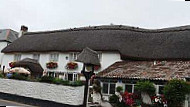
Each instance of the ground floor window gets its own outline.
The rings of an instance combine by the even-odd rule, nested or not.
[[[115,94],[115,83],[102,83],[102,92],[105,94]]]
[[[162,85],[158,85],[158,89],[156,90],[158,90],[158,94],[163,94],[164,86]]]
[[[73,81],[77,81],[78,79],[78,74],[76,73],[64,73],[60,72],[62,73],[57,72],[59,73],[55,72],[48,72],[47,75],[53,77],[60,78],[66,80]]]

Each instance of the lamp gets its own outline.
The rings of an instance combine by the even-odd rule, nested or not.
[[[84,63],[83,64],[83,68],[81,72],[84,76],[86,80],[84,92],[84,95],[83,106],[86,107],[87,103],[88,91],[89,79],[90,79],[93,74],[94,76],[94,65],[100,65],[100,61],[98,57],[98,53],[87,47],[78,55],[78,56],[76,61]]]

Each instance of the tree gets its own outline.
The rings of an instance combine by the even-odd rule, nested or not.
[[[169,107],[182,107],[183,104],[185,100],[186,96],[186,95],[190,93],[190,85],[186,82],[182,80],[175,80],[177,79],[173,80],[169,81],[169,82],[164,88],[164,93],[165,97],[168,102]]]

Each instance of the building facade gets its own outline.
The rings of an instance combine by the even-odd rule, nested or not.
[[[0,30],[0,50],[4,49],[4,48],[18,38],[18,33],[10,29],[4,29]],[[2,65],[3,57],[3,53],[0,53],[0,65]]]

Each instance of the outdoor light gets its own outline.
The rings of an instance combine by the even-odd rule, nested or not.
[[[84,63],[83,64],[83,68],[81,72],[85,77],[86,81],[85,86],[84,95],[83,106],[86,107],[87,103],[88,91],[89,79],[90,79],[93,74],[94,76],[94,66],[96,65],[100,65],[100,60],[99,62],[98,54],[97,52],[92,50],[89,48],[85,48],[78,56],[76,61]]]

